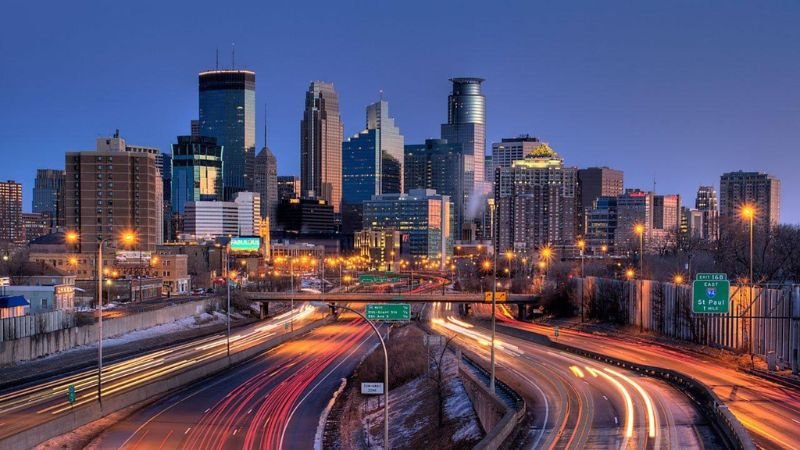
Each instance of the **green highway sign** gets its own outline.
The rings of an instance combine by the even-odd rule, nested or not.
[[[410,320],[410,304],[394,303],[390,304],[366,304],[366,316],[368,320],[381,321],[406,321]]]
[[[72,404],[76,403],[76,390],[74,385],[70,384],[68,387],[67,398],[68,396],[68,401]]]
[[[724,279],[720,280],[701,280],[699,278],[693,282],[692,313],[729,313],[730,282]],[[710,274],[713,275],[723,275],[721,274]]]
[[[727,275],[724,273],[698,273],[696,276],[696,280],[701,281],[720,281],[727,280]]]

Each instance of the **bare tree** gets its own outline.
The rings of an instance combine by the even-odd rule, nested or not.
[[[444,421],[444,411],[445,391],[446,385],[443,370],[443,359],[449,345],[456,336],[457,335],[453,334],[448,336],[438,356],[434,356],[433,365],[433,370],[429,376],[435,383],[435,390],[437,398],[437,427],[441,428]]]

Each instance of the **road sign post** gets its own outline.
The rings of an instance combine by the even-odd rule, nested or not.
[[[384,383],[374,382],[361,382],[361,394],[366,395],[380,395],[384,394]]]
[[[730,283],[727,279],[726,274],[716,273],[699,273],[693,283],[692,308],[692,312],[696,314],[718,313],[723,314],[729,313],[730,301]]]
[[[389,304],[366,304],[366,319],[373,321],[410,321],[410,304],[394,303]]]
[[[71,405],[73,405],[76,401],[76,390],[74,385],[70,384],[68,387],[67,398]]]

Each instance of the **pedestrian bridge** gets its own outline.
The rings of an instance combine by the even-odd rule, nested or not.
[[[262,302],[283,302],[292,300],[301,302],[306,301],[313,301],[365,303],[397,302],[402,303],[426,303],[435,302],[458,303],[486,303],[481,293],[452,293],[442,294],[442,292],[405,294],[399,293],[328,293],[324,294],[303,292],[290,293],[282,292],[246,292],[247,297],[251,300]],[[498,303],[521,304],[531,304],[539,302],[539,296],[528,294],[509,294],[507,300],[502,300],[498,294]]]

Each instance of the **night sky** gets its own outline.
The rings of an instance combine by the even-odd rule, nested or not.
[[[800,224],[800,151],[800,3],[795,1],[555,2],[329,1],[325,2],[231,1],[41,2],[11,0],[4,3],[0,42],[0,150],[4,157],[0,177],[24,183],[24,209],[29,211],[35,168],[63,168],[65,150],[93,149],[95,137],[110,135],[118,128],[129,143],[158,147],[167,152],[178,134],[189,134],[189,121],[197,116],[197,72],[214,67],[217,48],[223,68],[231,66],[231,46],[235,42],[237,67],[257,71],[257,148],[263,145],[264,104],[268,109],[269,144],[278,157],[279,174],[299,174],[299,124],[309,81],[317,79],[333,82],[339,94],[346,137],[364,128],[365,105],[377,99],[381,88],[408,145],[437,135],[446,118],[450,76],[483,76],[487,105],[487,144],[528,132],[548,142],[573,166],[606,165],[624,170],[627,187],[655,188],[658,193],[679,193],[692,205],[698,184],[718,184],[721,172],[742,169],[768,172],[782,179],[782,222]]]

